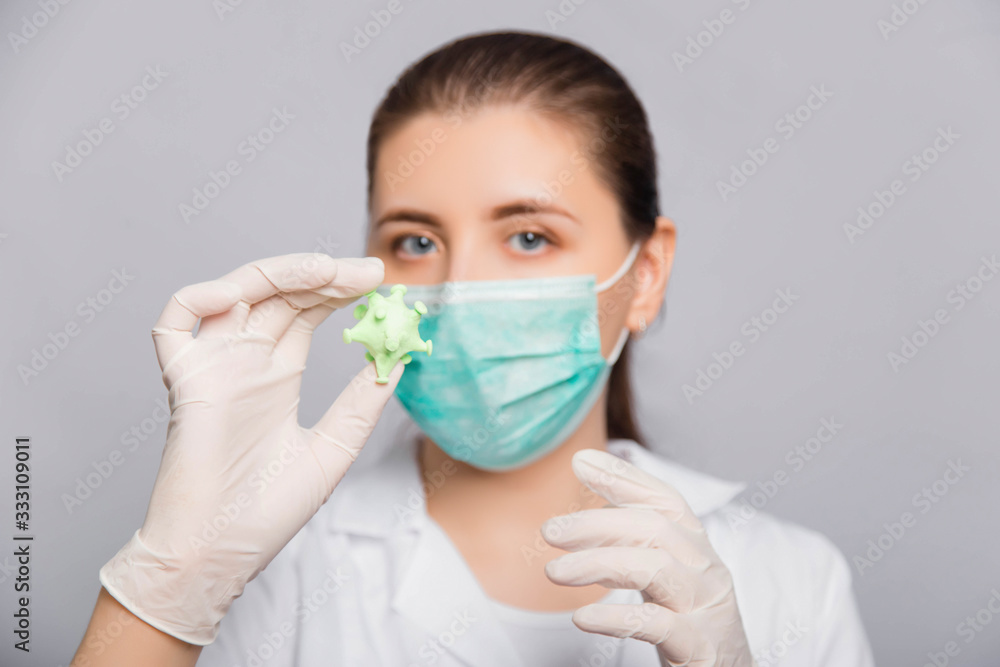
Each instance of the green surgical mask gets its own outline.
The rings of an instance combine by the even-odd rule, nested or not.
[[[524,466],[554,450],[575,431],[597,400],[628,337],[628,329],[623,329],[608,360],[601,355],[597,294],[611,287],[630,269],[641,246],[636,241],[618,272],[598,286],[593,274],[532,279],[469,281],[409,286],[403,300],[410,306],[419,299],[429,308],[420,323],[421,336],[434,342],[434,355],[413,355],[394,393],[418,426],[449,456],[481,469],[500,471]]]

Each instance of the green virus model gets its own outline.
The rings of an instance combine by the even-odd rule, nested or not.
[[[345,328],[342,339],[347,343],[360,342],[368,349],[365,355],[366,361],[375,361],[377,374],[376,383],[388,383],[388,375],[399,360],[408,365],[412,359],[409,352],[423,351],[430,355],[432,351],[432,340],[422,341],[417,328],[422,315],[428,313],[425,304],[416,300],[413,311],[404,304],[403,296],[408,289],[402,283],[391,286],[389,297],[385,297],[374,290],[364,295],[368,298],[368,305],[358,304],[352,314],[359,322],[352,328]]]

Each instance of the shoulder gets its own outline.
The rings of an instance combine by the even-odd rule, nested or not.
[[[874,661],[853,594],[851,568],[841,552],[825,534],[759,510],[742,500],[747,484],[725,480],[686,467],[630,440],[609,441],[609,450],[671,485],[678,491],[704,525],[710,543],[731,574],[734,591],[754,657],[761,667],[777,663],[789,667],[871,667]]]
[[[784,593],[786,601],[794,601],[800,613],[821,614],[825,612],[835,597],[851,589],[852,576],[846,559],[838,547],[824,533],[758,510],[748,518],[744,508],[731,501],[703,519],[709,538],[735,578],[751,581],[766,580],[767,584]]]
[[[842,553],[828,537],[821,532],[758,510],[748,514],[746,504],[740,505],[733,501],[726,504],[703,519],[707,528],[711,524],[710,533],[719,540],[730,544],[748,558],[763,558],[779,567],[798,567],[808,572],[825,573],[847,565]]]
[[[768,651],[799,656],[789,664],[872,666],[874,661],[853,592],[852,575],[848,562],[836,545],[823,533],[760,511],[745,520],[734,503],[730,503],[702,519],[710,540],[732,575],[734,589],[749,639],[760,664],[771,664]]]
[[[608,443],[610,451],[668,483],[680,493],[705,526],[710,541],[722,560],[731,571],[737,591],[747,602],[771,607],[774,611],[812,617],[828,612],[831,606],[851,593],[851,572],[843,555],[830,539],[820,532],[777,517],[757,509],[741,498],[746,489],[746,483],[726,480],[684,466],[655,451],[644,448],[630,440],[615,440]]]
[[[741,499],[746,490],[746,484],[722,479],[684,466],[659,453],[640,446],[633,440],[609,441],[609,450],[670,485],[678,491],[705,526],[709,538],[724,563],[737,575],[764,577],[773,585],[795,591],[801,597],[806,590],[813,590],[820,596],[826,594],[830,586],[849,586],[851,575],[846,560],[830,539],[820,532],[763,512]]]

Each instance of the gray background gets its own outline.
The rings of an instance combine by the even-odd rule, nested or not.
[[[97,570],[142,522],[166,427],[152,419],[165,393],[148,331],[171,294],[184,285],[214,278],[252,259],[313,249],[347,257],[361,254],[364,211],[364,143],[371,111],[394,77],[421,54],[465,33],[503,28],[548,32],[576,39],[606,57],[628,77],[649,112],[658,149],[663,212],[678,222],[678,249],[666,316],[635,350],[642,423],[655,448],[690,466],[754,486],[784,470],[788,478],[763,509],[826,533],[853,560],[907,510],[918,519],[876,564],[855,575],[855,587],[879,665],[919,665],[951,640],[961,647],[951,665],[994,665],[1000,653],[1000,618],[966,641],[956,626],[984,607],[1000,584],[997,464],[1000,280],[989,281],[960,311],[947,295],[1000,248],[997,216],[1000,10],[995,2],[928,2],[886,40],[876,24],[893,13],[893,1],[801,2],[618,2],[590,0],[553,25],[558,2],[402,0],[402,11],[349,63],[339,47],[388,2],[245,1],[220,17],[211,2],[70,2],[16,52],[8,35],[39,9],[37,2],[16,0],[2,6],[0,145],[0,272],[4,286],[0,522],[4,545],[13,532],[13,437],[33,437],[33,651],[30,658],[11,649],[12,582],[8,569],[0,571],[0,664],[65,665],[80,639],[98,590]],[[349,313],[341,312],[319,329],[303,386],[303,423],[317,419],[362,361],[338,339]],[[273,107],[286,107],[296,118],[201,214],[185,224],[177,208],[237,153],[238,142],[265,125]],[[716,183],[771,135],[781,148],[724,203]],[[907,190],[879,220],[851,244],[843,227],[898,177]],[[116,129],[60,183],[51,166],[106,116]],[[681,389],[737,339],[748,350],[701,396],[689,402]],[[951,317],[909,363],[894,371],[886,358],[940,308]],[[727,7],[736,20],[681,72],[672,56]],[[932,144],[939,126],[961,136],[916,183],[903,173],[903,163]],[[70,322],[81,329],[38,376],[22,382],[17,369]],[[168,75],[125,120],[112,113],[112,101],[141,82],[146,66],[158,66]],[[834,95],[787,140],[773,126],[821,84]],[[63,498],[117,448],[125,458],[80,506],[67,510]],[[924,515],[911,498],[943,475],[951,460],[971,469]],[[740,329],[769,306],[779,288],[800,298],[753,343]],[[814,435],[825,416],[844,426],[800,471],[785,456]],[[358,465],[369,465],[396,437],[403,412],[394,401]],[[77,308],[123,269],[135,278],[89,321]],[[123,451],[121,435],[144,421],[156,430],[133,451]]]

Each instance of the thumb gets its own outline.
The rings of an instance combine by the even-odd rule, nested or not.
[[[390,397],[393,393],[403,372],[404,363],[398,362],[388,376],[388,382],[384,384],[376,383],[377,374],[374,362],[369,362],[349,383],[321,419],[309,430],[317,437],[312,447],[327,480],[330,494],[355,460],[370,436]]]

